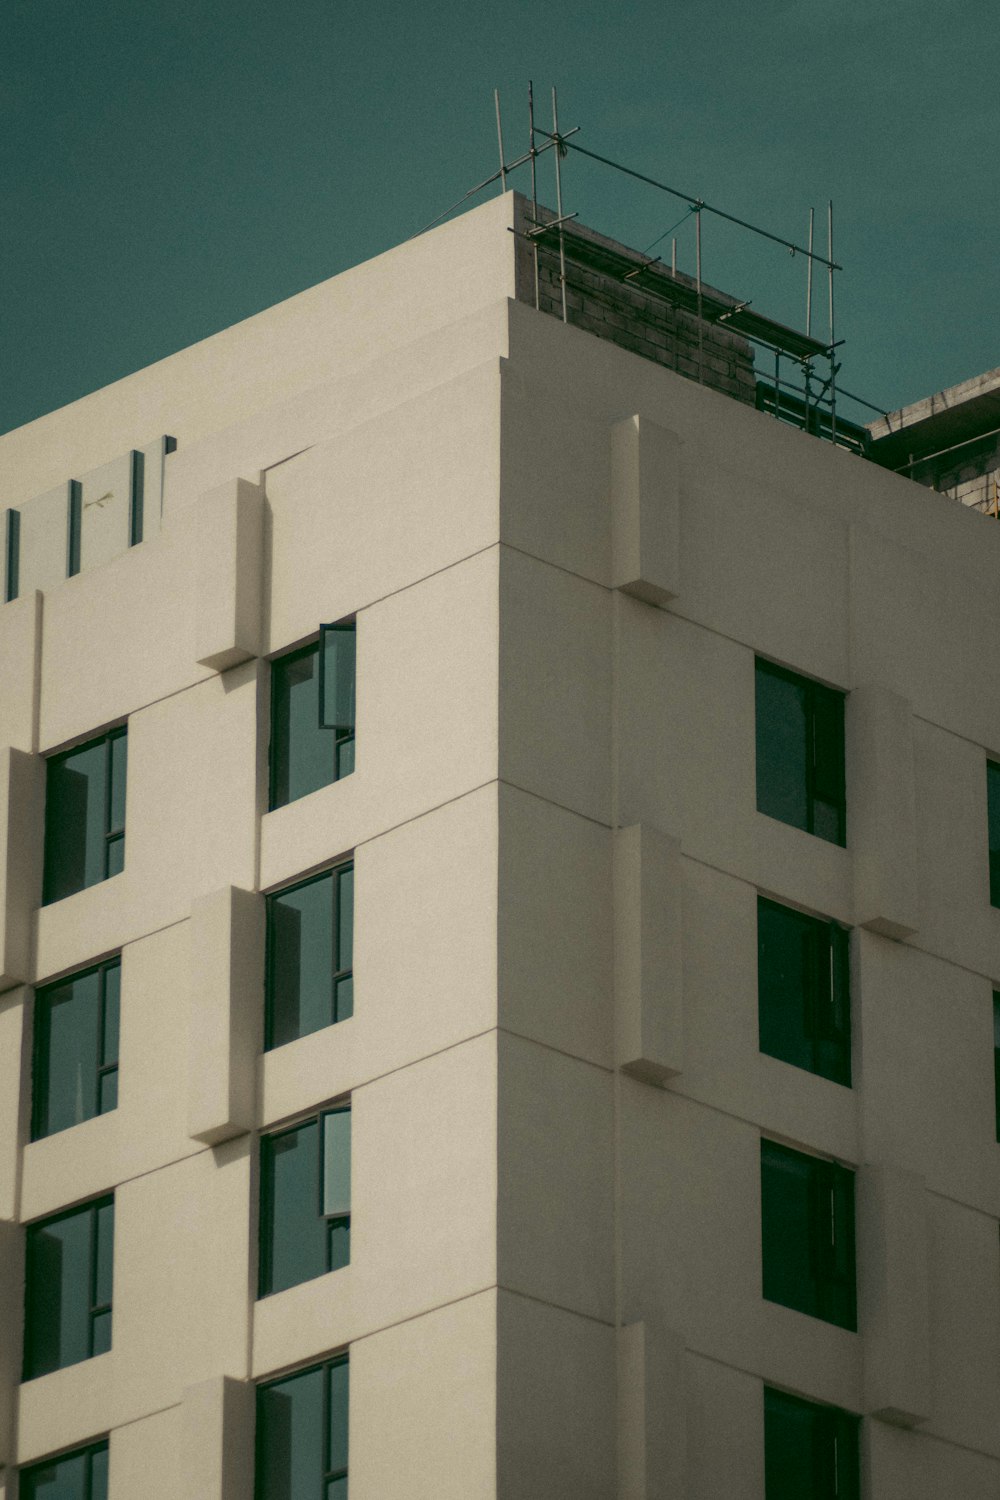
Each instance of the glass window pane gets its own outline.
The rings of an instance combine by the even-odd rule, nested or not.
[[[353,965],[354,887],[354,869],[352,864],[336,872],[338,887],[338,923],[336,968],[340,970],[351,969]]]
[[[811,689],[813,724],[813,795],[818,803],[829,809],[834,821],[834,830],[825,836],[838,843],[843,843],[843,812],[845,801],[845,757],[844,724],[845,694],[813,682]]]
[[[324,1458],[324,1372],[321,1367],[306,1371],[274,1384],[259,1388],[257,1413],[258,1489],[259,1500],[315,1500],[323,1494]]]
[[[328,1220],[327,1271],[331,1272],[341,1269],[350,1264],[350,1218]]]
[[[349,1375],[349,1364],[344,1361],[329,1367],[329,1425],[328,1448],[329,1455],[328,1472],[335,1473],[348,1468]]]
[[[99,1491],[88,1497],[87,1490],[87,1474],[89,1455],[85,1452],[68,1455],[53,1461],[35,1466],[22,1472],[20,1476],[20,1490],[21,1500],[103,1500],[106,1495],[106,1485],[103,1497]]]
[[[811,1070],[814,1064],[807,941],[809,919],[802,914],[760,897],[758,901],[758,982],[760,1051],[798,1067]]]
[[[27,1227],[25,1378],[38,1376],[88,1358],[90,1346],[91,1211],[89,1207],[61,1219]]]
[[[319,1122],[313,1122],[278,1136],[262,1138],[261,1295],[279,1291],[326,1273],[326,1225],[319,1211],[320,1143]]]
[[[107,1201],[96,1208],[96,1256],[94,1306],[111,1305],[113,1294],[114,1207],[113,1201]]]
[[[762,1139],[761,1153],[763,1295],[766,1299],[814,1316],[818,1314],[818,1291],[815,1276],[812,1236],[814,1195],[814,1159]]]
[[[270,924],[269,1045],[275,1047],[330,1025],[333,1018],[332,991],[334,965],[333,896],[332,876],[324,877],[270,898]]]
[[[335,1009],[335,1020],[339,1022],[350,1018],[353,1014],[353,976],[348,976],[336,982]]]
[[[332,729],[339,738],[353,735],[355,725],[356,635],[353,625],[322,626],[320,637],[322,669],[320,721],[325,728]]]
[[[327,1114],[323,1118],[324,1138],[323,1175],[323,1212],[327,1215],[348,1215],[351,1207],[351,1111],[347,1109]]]
[[[101,741],[64,756],[50,759],[47,766],[44,901],[50,903],[104,879],[105,852],[104,847],[106,802],[106,741]]]
[[[351,737],[337,742],[337,778],[340,779],[352,773],[355,768],[355,739]]]
[[[127,760],[127,734],[118,733],[110,741],[111,771],[111,795],[107,833],[123,832],[125,827]]]
[[[109,1454],[107,1444],[92,1451],[91,1458],[91,1491],[89,1500],[107,1500],[108,1494],[108,1482]]]
[[[95,971],[38,992],[36,1001],[35,1138],[57,1133],[97,1114],[97,1081],[100,999],[100,973]]]
[[[107,1352],[112,1348],[112,1314],[110,1309],[94,1314],[93,1321],[93,1355],[97,1356]]]
[[[99,1083],[99,1114],[106,1114],[117,1108],[118,1102],[118,1070],[114,1069],[102,1074]]]
[[[106,850],[107,866],[106,877],[110,878],[123,872],[124,866],[124,860],[125,846],[124,835],[117,835],[108,840]]]
[[[321,728],[319,716],[318,644],[272,663],[272,786],[271,807],[276,808],[327,785],[336,779],[336,737],[331,731]]]
[[[777,673],[758,660],[756,667],[756,778],[758,811],[802,829],[808,829],[808,764],[809,752],[806,683]]]
[[[824,1476],[817,1420],[818,1409],[814,1404],[765,1388],[764,1396],[765,1474],[765,1500],[803,1500],[807,1497],[833,1495],[833,1473]],[[824,1487],[816,1489],[817,1478]]]
[[[101,1062],[104,1066],[118,1062],[119,1042],[120,989],[121,968],[117,962],[104,967],[104,1012],[103,1043]]]
[[[347,1500],[348,1492],[348,1480],[346,1475],[327,1482],[325,1496],[325,1500]]]
[[[990,887],[990,901],[993,906],[1000,906],[1000,765],[988,761],[987,766],[989,863]]]

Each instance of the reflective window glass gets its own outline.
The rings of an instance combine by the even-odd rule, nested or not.
[[[277,1047],[348,1017],[353,1013],[353,866],[345,865],[268,897],[268,945],[265,1047]]]
[[[257,1419],[256,1500],[346,1500],[348,1460],[348,1360],[344,1356],[257,1388]]]
[[[111,1293],[113,1250],[113,1199],[106,1198],[26,1227],[26,1296],[24,1378],[29,1379],[92,1357],[110,1347]]]
[[[321,627],[320,640],[275,660],[272,664],[270,771],[270,808],[275,809],[348,775],[354,770],[355,666],[355,631],[353,623]]]
[[[851,1084],[851,1052],[848,932],[839,926],[760,897],[758,901],[758,982],[759,1044],[762,1052],[846,1086]]]
[[[858,1418],[837,1408],[824,1406],[764,1387],[765,1500],[859,1500]]]
[[[761,1140],[761,1190],[763,1295],[766,1299],[848,1329],[856,1330],[856,1290],[854,1224],[854,1173],[836,1164],[765,1140]]]
[[[259,1296],[269,1295],[349,1264],[350,1247],[350,1108],[327,1111],[288,1130],[261,1138],[261,1186]]]
[[[127,740],[125,730],[120,729],[76,749],[47,759],[43,901],[47,905],[120,873],[124,866],[124,834]]]
[[[21,1471],[19,1477],[20,1500],[108,1500],[108,1444],[103,1442],[85,1449],[34,1465]]]
[[[756,662],[756,779],[758,811],[840,845],[845,844],[846,826],[844,743],[844,693],[758,658]]]
[[[32,1138],[37,1139],[70,1127],[117,1106],[120,964],[117,958],[92,969],[70,976],[54,985],[39,988],[35,997]]]

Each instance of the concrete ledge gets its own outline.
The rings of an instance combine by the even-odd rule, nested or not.
[[[196,580],[196,658],[198,663],[221,672],[260,654],[262,635],[262,592],[264,496],[260,488],[241,478],[202,495],[195,512]]]
[[[919,924],[914,764],[912,714],[908,700],[876,685],[861,685],[848,695],[846,719],[848,766],[847,803],[848,847],[853,856],[856,916],[858,924],[896,940],[914,934]]]
[[[36,589],[0,607],[0,682],[4,683],[0,701],[0,743],[27,752],[37,752],[41,664],[41,647],[43,595]]]
[[[616,1065],[647,1082],[662,1084],[683,1067],[682,869],[679,843],[645,824],[637,824],[615,831],[613,857]]]
[[[185,1388],[182,1402],[182,1455],[185,1500],[245,1500],[254,1493],[255,1385],[221,1376]]]
[[[683,1340],[678,1334],[647,1320],[619,1328],[617,1336],[618,1468],[618,1500],[672,1500],[686,1493],[686,1428],[685,1353]]]
[[[192,954],[189,1070],[188,1131],[192,1138],[213,1145],[252,1129],[255,1123],[256,1058],[261,1046],[263,1012],[265,908],[264,897],[235,887],[226,887],[197,900],[191,908]]]
[[[613,528],[612,585],[657,606],[664,606],[680,592],[680,557],[681,441],[675,434],[636,414],[614,424],[611,433],[611,489]]]
[[[884,1421],[910,1427],[929,1420],[932,1405],[929,1318],[928,1226],[924,1181],[914,1173],[890,1166],[864,1166],[858,1174],[859,1329],[863,1335],[865,1408],[868,1413]]]
[[[29,979],[31,926],[32,915],[41,900],[44,827],[45,763],[42,758],[7,746],[0,750],[0,991],[23,983]]]

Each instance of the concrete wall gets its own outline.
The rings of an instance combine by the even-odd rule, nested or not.
[[[245,1500],[254,1383],[350,1348],[353,1500],[761,1500],[765,1384],[862,1414],[870,1500],[992,1495],[1000,1481],[996,1147],[992,1100],[992,988],[1000,983],[1000,917],[988,904],[984,760],[1000,754],[1000,713],[987,651],[1000,537],[981,517],[517,301],[508,200],[4,439],[18,500],[101,464],[149,430],[177,431],[156,538],[0,610],[0,658],[12,689],[0,702],[6,786],[0,1072],[0,1301],[17,1328],[23,1224],[112,1189],[116,1192],[115,1329],[111,1353],[18,1387],[13,1335],[0,1374],[0,1472],[109,1432],[113,1500]],[[858,1169],[860,1325],[856,1335],[761,1299],[759,1171],[761,1134]],[[353,1110],[351,1266],[256,1301],[257,1134],[350,1096]],[[853,940],[854,1087],[848,1090],[759,1053],[756,981],[758,892],[856,928]],[[264,1055],[258,1050],[262,896],[349,855],[356,867],[354,1017]],[[755,810],[754,654],[849,692],[847,849],[767,819]],[[122,951],[121,1084],[118,1110],[45,1140],[27,1143],[32,987]],[[357,770],[286,808],[266,811],[269,659],[349,614],[358,627]],[[39,781],[44,755],[127,720],[129,768],[125,871],[110,881],[38,910],[41,804],[10,792]]]

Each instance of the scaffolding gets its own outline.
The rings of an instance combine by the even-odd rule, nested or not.
[[[557,89],[551,88],[552,128],[546,131],[535,119],[533,86],[528,82],[528,150],[511,162],[505,159],[500,91],[493,91],[500,166],[419,232],[432,228],[494,182],[506,192],[508,176],[524,166],[531,168],[531,228],[511,231],[531,243],[535,307],[540,307],[539,252],[544,249],[557,257],[562,321],[570,322],[567,292],[573,284],[567,271],[574,267],[602,274],[694,318],[697,332],[697,381],[704,382],[704,330],[716,324],[745,339],[773,361],[773,379],[756,368],[756,407],[780,420],[856,453],[866,453],[870,437],[866,425],[848,420],[838,409],[838,399],[845,398],[883,416],[884,410],[838,386],[840,340],[835,337],[835,273],[843,269],[833,255],[833,203],[828,203],[826,254],[814,248],[814,210],[810,209],[807,245],[796,243],[588,148],[576,139],[581,127],[559,130]],[[695,226],[695,277],[678,274],[674,238],[669,268],[659,256],[636,257],[573,228],[577,213],[563,211],[563,164],[571,152],[686,204]],[[749,299],[728,298],[704,281],[702,220],[705,215],[714,216],[806,259],[805,329],[796,329],[754,310]],[[538,162],[549,151],[554,161],[555,214],[546,218],[538,198]],[[827,337],[817,337],[812,333],[815,266],[827,272]]]

